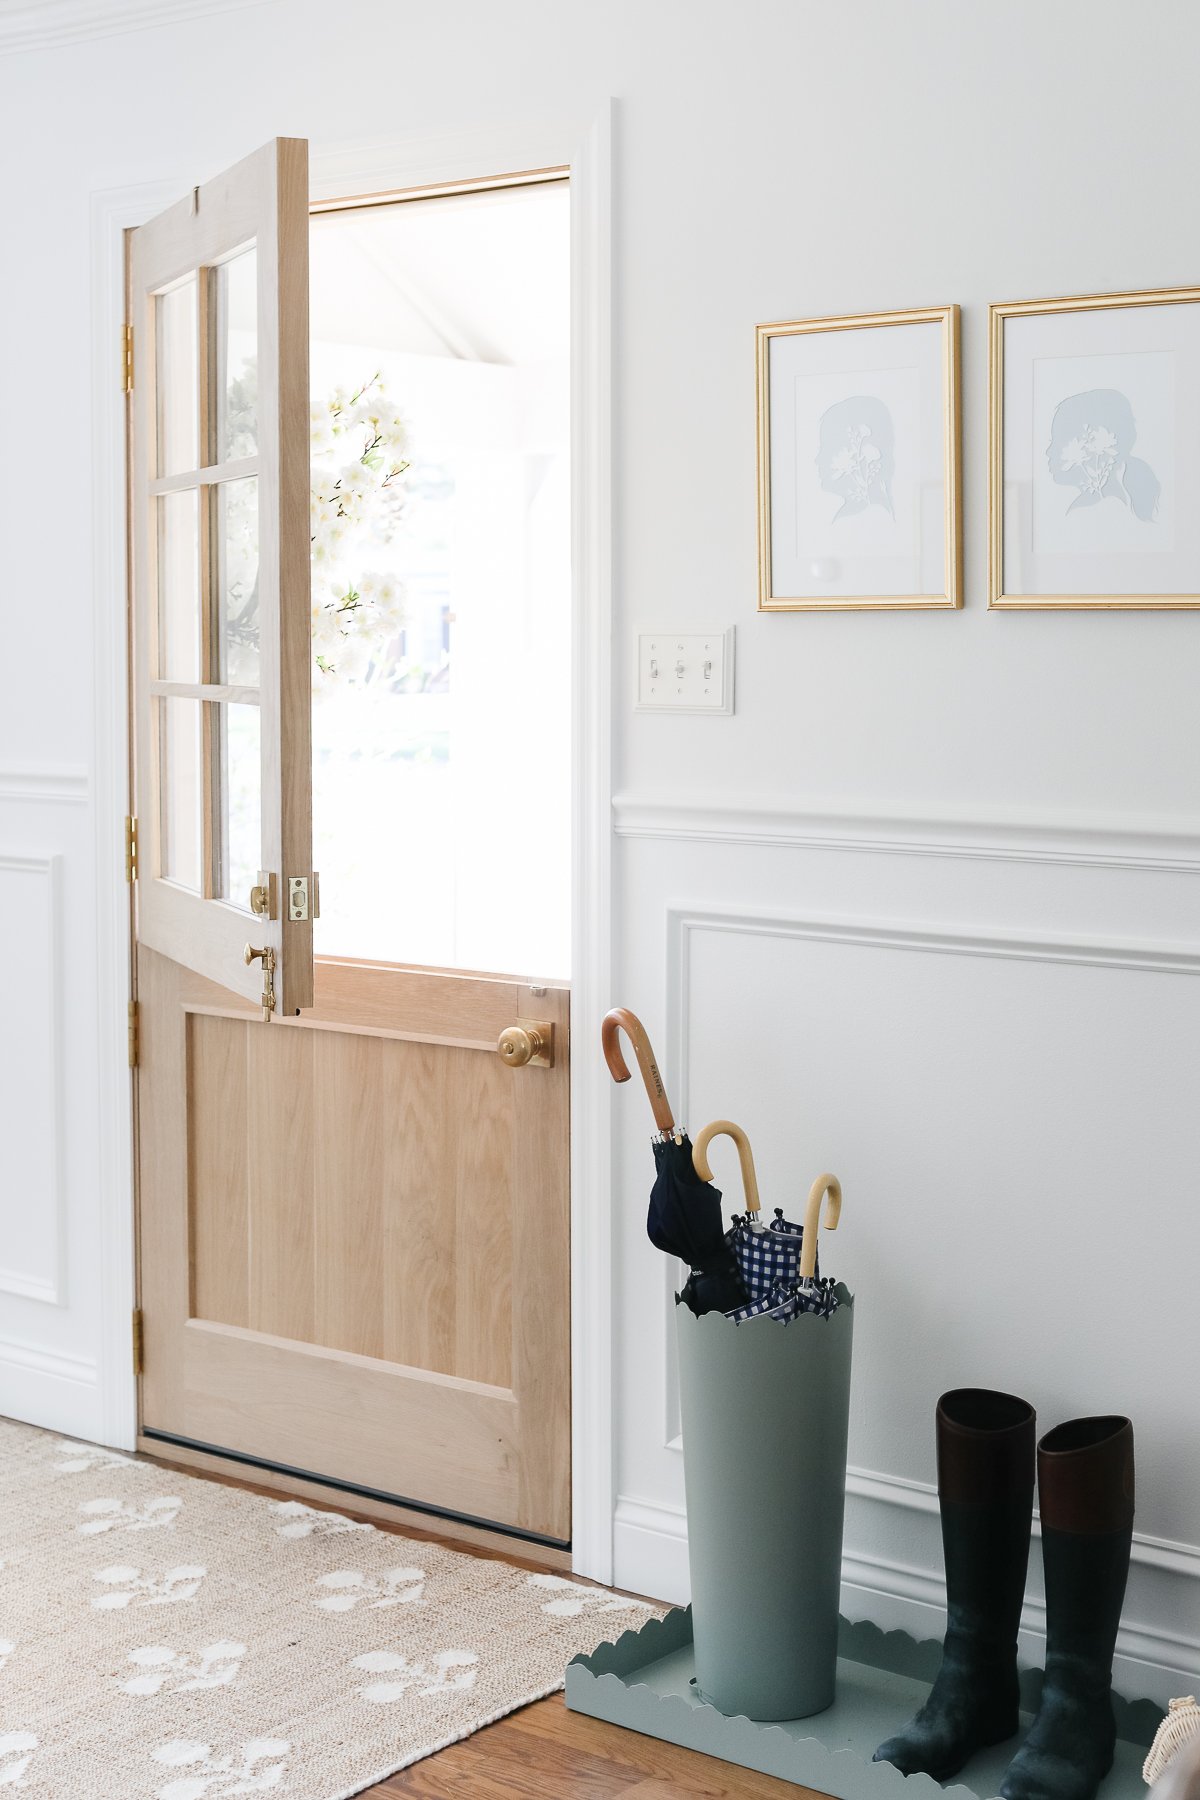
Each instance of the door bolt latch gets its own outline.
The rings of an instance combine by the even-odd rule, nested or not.
[[[261,960],[263,967],[263,991],[261,999],[264,1022],[270,1022],[276,1003],[274,980],[276,964],[276,950],[270,946],[256,948],[247,942],[244,948],[243,957],[247,967],[251,966],[255,960]]]

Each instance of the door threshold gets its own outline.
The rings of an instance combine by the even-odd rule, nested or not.
[[[178,1465],[216,1473],[237,1473],[272,1489],[330,1504],[336,1495],[351,1498],[357,1510],[381,1522],[433,1534],[444,1523],[445,1535],[465,1544],[516,1554],[520,1545],[537,1550],[539,1560],[548,1567],[571,1570],[571,1542],[377,1490],[372,1488],[143,1426],[138,1436],[138,1449]]]

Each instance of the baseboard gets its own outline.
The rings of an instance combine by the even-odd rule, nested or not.
[[[100,1402],[97,1365],[93,1359],[41,1348],[14,1340],[0,1339],[0,1414],[73,1437],[95,1439],[100,1434]]]
[[[686,1516],[685,1511],[621,1496],[615,1507],[613,1529],[614,1551],[614,1585],[669,1604],[685,1604],[690,1596]]]
[[[917,1638],[941,1638],[945,1624],[945,1586],[940,1567],[917,1566],[847,1546],[842,1561],[842,1610],[850,1619],[869,1619],[886,1629],[902,1628]],[[614,1514],[615,1585],[670,1603],[685,1604],[690,1596],[686,1517],[684,1510],[622,1496]],[[1193,1687],[1200,1676],[1200,1640],[1188,1633],[1137,1620],[1136,1611],[1141,1601],[1135,1589],[1130,1596],[1131,1615],[1121,1627],[1114,1666],[1114,1684],[1126,1695],[1156,1699],[1165,1707],[1168,1699]],[[1024,1608],[1021,1638],[1022,1655],[1032,1664],[1040,1664],[1045,1655],[1045,1602],[1033,1595]],[[1157,1577],[1178,1585],[1181,1573],[1153,1564]],[[1157,1540],[1142,1539],[1144,1546],[1153,1547]]]

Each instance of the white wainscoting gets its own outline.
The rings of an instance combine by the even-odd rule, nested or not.
[[[0,911],[9,958],[6,976],[0,1088],[0,1292],[60,1307],[65,1303],[64,1141],[61,1054],[61,933],[60,910],[61,858],[53,854],[22,853],[0,847]]]
[[[93,1300],[80,1273],[94,1264],[87,1208],[94,1184],[93,1117],[94,991],[82,976],[91,948],[89,779],[84,769],[39,763],[0,765],[0,913],[9,959],[0,1024],[0,1411],[77,1435],[99,1435],[97,1358],[92,1333]]]
[[[77,1437],[94,1440],[98,1437],[98,1369],[94,1358],[22,1342],[15,1338],[0,1336],[0,1412]]]
[[[854,1404],[843,1577],[847,1611],[938,1637],[946,1604],[932,1463],[933,1403],[942,1387],[980,1383],[1028,1394],[1044,1428],[1082,1412],[1128,1411],[1138,1432],[1139,1516],[1117,1672],[1124,1689],[1165,1698],[1200,1675],[1200,1395],[1182,1372],[1200,1249],[1200,1217],[1189,1202],[1200,1157],[1200,1109],[1194,1105],[1200,944],[1123,934],[1021,933],[989,923],[913,923],[701,904],[667,906],[667,1062],[677,1114],[695,1130],[711,1115],[732,1116],[752,1132],[764,1205],[797,1206],[819,1167],[837,1170],[847,1191],[840,1232],[821,1244],[826,1268],[847,1277],[857,1296]],[[680,1506],[625,1493],[614,1514],[619,1580],[670,1599],[687,1598],[686,1517]],[[1126,840],[1056,849],[1040,860],[1118,862],[1156,878],[1200,871],[1186,857]],[[664,1285],[663,1444],[678,1452],[670,1273]],[[1035,1658],[1046,1621],[1036,1565],[1025,1615],[1025,1650]],[[716,1175],[733,1205],[740,1187],[728,1145]],[[960,853],[1011,855],[1008,841]]]

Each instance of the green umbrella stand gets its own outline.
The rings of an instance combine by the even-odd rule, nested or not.
[[[786,1323],[767,1315],[739,1324],[715,1311],[698,1317],[683,1303],[676,1306],[696,1679],[699,1695],[725,1715],[768,1721],[807,1718],[834,1702],[854,1307],[852,1295],[841,1285],[832,1313],[801,1312]],[[826,1187],[838,1198],[837,1182],[823,1176],[809,1199],[814,1251],[817,1213]]]

